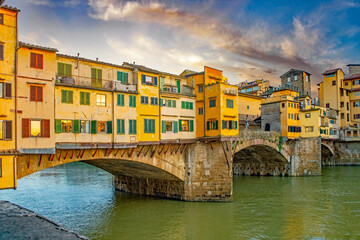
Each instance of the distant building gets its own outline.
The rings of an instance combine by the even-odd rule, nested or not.
[[[311,97],[311,82],[310,78],[311,74],[302,70],[292,69],[289,70],[289,71],[280,76],[281,80],[281,85],[283,86],[287,86],[296,91],[299,92],[299,95],[302,96],[306,95]]]
[[[239,93],[243,93],[256,95],[260,96],[261,95],[270,89],[270,85],[269,80],[265,80],[261,79],[262,80],[257,80],[250,82],[245,81],[237,85],[239,88]]]
[[[260,119],[261,115],[261,101],[265,98],[263,97],[250,94],[242,93],[238,92],[238,103],[239,125],[239,129],[250,128],[261,128],[261,123]]]

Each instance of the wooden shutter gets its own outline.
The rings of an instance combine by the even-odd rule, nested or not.
[[[207,131],[211,130],[210,129],[210,121],[207,121]]]
[[[166,133],[166,121],[162,121],[162,133]]]
[[[234,129],[237,130],[238,126],[238,125],[237,121],[234,121]]]
[[[80,133],[80,120],[73,120],[73,133]]]
[[[123,83],[128,83],[128,73],[123,73]]]
[[[30,53],[30,67],[32,68],[36,68],[36,54],[34,53]]]
[[[72,76],[72,65],[70,64],[65,64],[65,70],[64,68],[65,72],[65,76]]]
[[[41,102],[43,101],[43,87],[38,86],[37,88],[36,86],[37,97],[36,101]]]
[[[183,120],[179,119],[179,132],[183,131],[182,130],[182,121]]]
[[[67,91],[67,103],[73,103],[73,91]]]
[[[91,120],[91,134],[96,134],[97,132],[97,121],[95,120]]]
[[[154,77],[154,86],[155,86],[159,85],[157,83],[157,77]]]
[[[129,120],[129,134],[132,134],[133,132],[133,128],[132,121],[134,120]]]
[[[178,81],[176,81],[177,87],[177,92],[180,93],[180,87],[181,83],[178,79]]]
[[[226,129],[225,128],[226,125],[224,124],[226,124],[225,121],[226,120],[222,120],[222,129]]]
[[[5,83],[5,98],[11,98],[12,96],[12,84],[10,83]]]
[[[50,138],[50,120],[48,119],[44,119],[42,120],[43,136],[45,138]]]
[[[174,126],[173,127],[173,131],[174,133],[178,133],[178,122],[177,121],[173,121]]]
[[[36,86],[31,85],[30,88],[30,101],[36,101]]]
[[[43,69],[43,55],[41,54],[36,54],[37,56],[37,68],[42,69]]]
[[[57,133],[61,133],[62,132],[62,128],[61,121],[60,119],[56,119],[55,122],[55,132]]]
[[[122,75],[120,71],[118,71],[117,74],[117,81],[121,81],[121,75]]]
[[[12,121],[10,120],[8,120],[4,122],[5,124],[5,134],[4,139],[7,140],[12,140]]]
[[[92,87],[96,87],[96,69],[95,68],[91,68],[91,83]]]
[[[113,129],[112,125],[112,121],[107,121],[106,124],[106,130],[107,134],[112,134],[113,131],[111,130]]]
[[[67,93],[66,95],[66,90],[61,90],[61,103],[66,103],[67,101],[66,102]]]
[[[58,76],[60,77],[64,76],[64,71],[65,73],[64,68],[64,64],[62,63],[58,63]]]
[[[190,132],[193,132],[194,130],[194,120],[190,120]]]
[[[145,85],[146,81],[145,83],[146,76],[144,74],[140,75],[142,76],[142,84]]]
[[[0,44],[0,60],[3,61],[4,59],[4,45],[2,44]]]
[[[120,125],[121,123],[120,119],[117,119],[117,134],[120,134],[121,132]]]
[[[137,120],[133,120],[133,131],[135,135],[137,132],[137,126],[136,128],[137,124]]]
[[[88,92],[86,93],[85,94],[85,105],[90,105],[90,93]]]
[[[22,137],[25,138],[29,138],[30,134],[30,120],[27,118],[23,118],[22,121]]]
[[[85,95],[84,97],[85,93],[84,92],[80,92],[80,105],[84,105],[85,103]]]
[[[102,70],[101,69],[97,69],[97,80],[96,87],[101,88],[102,88]]]

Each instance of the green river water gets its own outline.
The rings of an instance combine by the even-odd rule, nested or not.
[[[360,239],[360,167],[332,167],[324,168],[322,177],[250,177],[234,176],[234,201],[230,203],[203,203],[174,201],[141,196],[114,191],[112,184],[112,176],[106,172],[84,163],[70,163],[65,165],[44,170],[19,180],[17,190],[0,190],[0,200],[8,200],[34,211],[54,221],[91,239],[213,239]]]

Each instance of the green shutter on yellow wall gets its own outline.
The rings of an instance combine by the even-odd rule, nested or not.
[[[96,134],[97,132],[97,121],[95,120],[91,120],[91,134]]]
[[[112,121],[107,121],[106,124],[106,133],[108,134],[112,134],[112,127],[113,129],[112,125]]]
[[[80,131],[80,121],[78,120],[73,120],[73,133],[79,133]]]
[[[175,121],[172,123],[174,124],[173,129],[174,133],[178,133],[178,123],[179,122]]]
[[[57,75],[60,77],[64,76],[64,64],[59,62],[58,61],[57,67],[58,65],[58,70],[56,71],[58,71]]]
[[[182,129],[182,121],[183,120],[179,119],[179,130],[181,133]]]
[[[84,105],[85,103],[85,93],[84,92],[80,92],[80,105]]]
[[[61,133],[62,132],[62,128],[61,121],[60,119],[56,119],[55,122],[55,132],[57,133]]]
[[[162,121],[162,133],[166,133],[166,121]]]
[[[91,93],[87,92],[85,94],[85,105],[90,105],[90,94]]]
[[[178,80],[176,81],[177,87],[177,92],[180,93],[180,90],[181,84],[180,80]]]
[[[194,130],[194,120],[190,120],[190,132],[193,132]]]

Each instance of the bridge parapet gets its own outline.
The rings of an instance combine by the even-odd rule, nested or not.
[[[280,133],[272,131],[270,132],[264,131],[260,131],[248,130],[247,129],[239,131],[239,138],[244,140],[259,139],[277,139],[280,137]]]

